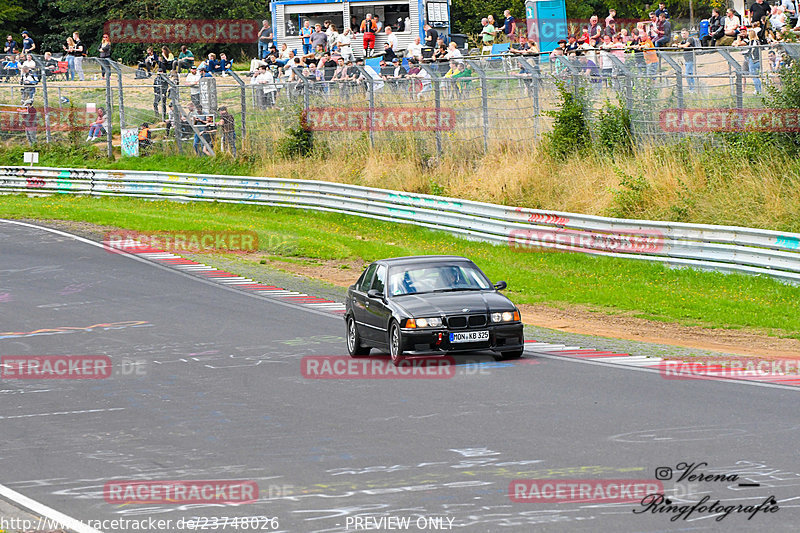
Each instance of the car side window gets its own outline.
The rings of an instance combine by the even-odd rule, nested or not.
[[[359,289],[362,292],[367,292],[371,286],[372,280],[374,276],[374,273],[377,267],[377,264],[372,264],[368,268],[363,277],[362,283],[360,284]]]
[[[378,291],[382,294],[384,294],[384,290],[387,270],[386,266],[381,265],[378,269],[373,282],[371,288]]]

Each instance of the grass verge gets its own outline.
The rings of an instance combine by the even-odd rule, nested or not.
[[[773,335],[800,338],[800,288],[759,277],[672,269],[638,261],[563,253],[534,252],[468,241],[447,234],[417,227],[333,214],[253,206],[159,202],[122,198],[87,198],[60,196],[30,198],[18,195],[0,197],[0,217],[81,221],[139,231],[252,230],[259,234],[259,253],[291,260],[298,258],[374,260],[385,257],[428,254],[460,254],[471,258],[494,280],[505,279],[509,284],[508,295],[518,303],[542,303],[554,306],[581,305],[602,313],[621,313],[647,319],[716,328],[746,328]]]

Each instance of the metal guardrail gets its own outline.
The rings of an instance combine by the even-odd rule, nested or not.
[[[800,282],[800,233],[788,233],[740,227],[620,219],[507,206],[450,198],[357,186],[332,182],[270,178],[114,170],[68,169],[33,167],[0,167],[0,194],[72,194],[92,196],[119,196],[178,201],[200,201],[253,204],[326,211],[416,225],[457,234],[469,239],[508,245],[522,250],[549,249],[652,261],[683,267],[764,275],[795,283]]]

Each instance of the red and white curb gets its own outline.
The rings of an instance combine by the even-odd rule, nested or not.
[[[701,362],[695,361],[668,360],[658,357],[635,356],[625,353],[582,348],[578,346],[571,346],[526,340],[526,351],[560,357],[577,359],[627,367],[634,367],[650,369],[665,374],[674,373],[673,379],[679,379],[681,375],[681,365],[692,365],[693,372],[688,372],[682,375],[687,379],[728,380],[740,380],[764,383],[770,383],[800,387],[800,375],[796,373],[775,373],[761,372],[739,365],[730,365],[726,367],[719,365],[705,365]]]
[[[345,304],[295,291],[291,291],[276,286],[259,283],[249,278],[244,277],[197,262],[166,251],[147,248],[138,243],[129,244],[122,243],[113,245],[113,249],[117,249],[154,262],[227,286],[234,286],[238,288],[272,298],[335,314],[343,314],[345,310]]]

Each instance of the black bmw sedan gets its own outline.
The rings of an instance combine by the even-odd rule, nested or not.
[[[345,315],[348,350],[352,357],[367,356],[372,348],[388,350],[395,365],[399,365],[405,352],[463,352],[485,350],[494,350],[497,359],[517,358],[522,355],[524,347],[523,327],[518,310],[510,300],[499,292],[507,286],[503,280],[493,285],[484,273],[469,259],[457,256],[415,256],[379,260],[369,265],[356,282],[348,290]]]

